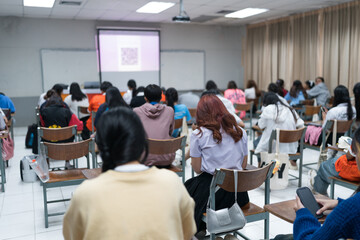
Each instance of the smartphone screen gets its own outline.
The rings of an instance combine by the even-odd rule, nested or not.
[[[316,212],[320,209],[320,205],[316,202],[315,198],[311,191],[308,187],[301,187],[303,188],[298,188],[296,192],[305,208],[307,208],[312,214],[314,216],[317,218],[319,218],[323,217],[323,214],[317,215]]]

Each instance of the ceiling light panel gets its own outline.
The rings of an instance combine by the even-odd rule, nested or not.
[[[36,7],[51,8],[53,7],[55,0],[23,0],[23,3],[25,7]]]
[[[156,14],[161,12],[175,5],[175,3],[163,2],[149,2],[140,8],[136,10],[136,12],[141,13],[149,13]]]
[[[245,18],[259,14],[269,11],[269,9],[255,8],[246,8],[241,10],[225,15],[225,17],[230,18]]]

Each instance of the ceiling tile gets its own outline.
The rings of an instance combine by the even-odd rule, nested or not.
[[[24,15],[31,16],[38,16],[40,15],[45,16],[43,15],[48,16],[49,16],[52,11],[52,9],[51,8],[47,8],[31,7],[24,7]]]
[[[23,0],[0,0],[0,5],[4,5],[2,4],[9,5],[18,5],[23,6]]]
[[[7,12],[7,15],[14,15],[18,16],[20,13],[22,16],[23,12],[23,7],[21,6],[8,5],[4,5],[0,7],[0,13],[3,13],[0,15],[5,15]]]
[[[96,10],[83,9],[79,11],[75,18],[78,19],[97,19],[104,14],[105,10],[102,11]]]

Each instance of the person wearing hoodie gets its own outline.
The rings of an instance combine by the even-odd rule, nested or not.
[[[330,93],[327,87],[324,82],[324,78],[320,77],[317,77],[315,81],[316,85],[312,88],[311,89],[306,91],[308,95],[309,98],[316,98],[317,104],[318,105],[325,106],[327,100],[330,96]]]
[[[254,141],[255,153],[265,152],[269,152],[269,140],[271,133],[274,129],[278,128],[282,130],[297,130],[295,129],[304,126],[304,122],[292,108],[282,102],[276,94],[272,92],[269,92],[265,94],[263,102],[264,107],[257,124],[262,129],[264,129],[263,133],[260,138]],[[295,154],[297,152],[298,144],[297,142],[295,143],[280,143],[279,148],[281,153]],[[296,162],[294,161],[290,163],[296,169]],[[275,143],[273,146],[272,152],[275,152]]]
[[[159,103],[161,99],[162,91],[160,87],[154,84],[151,84],[146,87],[144,92],[146,103],[139,107],[134,108],[134,112],[138,115],[143,125],[148,138],[155,139],[171,139],[172,131],[173,133],[175,123],[174,116],[174,112],[173,108],[167,106]],[[175,157],[175,153],[173,154],[157,155],[149,154],[149,155],[144,165],[152,166],[169,167],[173,161]]]

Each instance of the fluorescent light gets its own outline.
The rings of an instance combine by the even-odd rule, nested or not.
[[[52,8],[54,4],[55,0],[23,0],[23,2],[24,6],[29,7],[37,7]]]
[[[153,14],[159,13],[175,5],[175,3],[163,2],[149,2],[140,8],[136,10],[136,12],[141,13],[155,13]]]
[[[247,8],[225,15],[225,17],[232,18],[244,18],[248,17],[262,13],[269,11],[269,9],[253,8]]]

